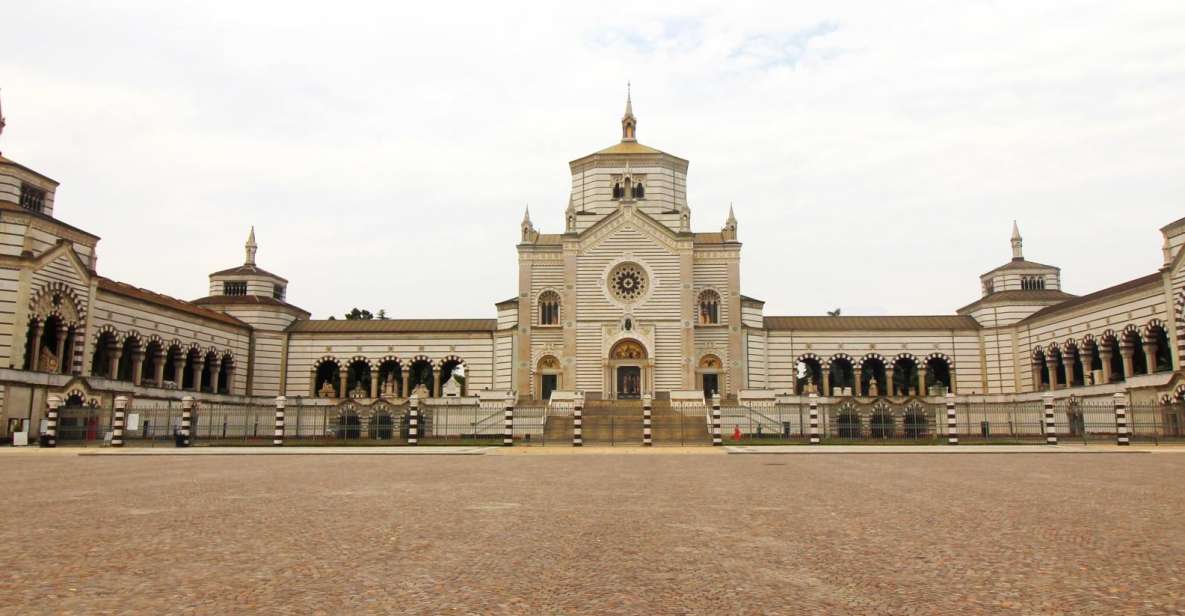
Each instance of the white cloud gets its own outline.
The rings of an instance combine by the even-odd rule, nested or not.
[[[9,8],[0,45],[0,81],[9,125],[0,141],[4,153],[63,182],[55,213],[64,220],[100,235],[100,271],[111,277],[189,299],[206,293],[206,273],[238,263],[248,225],[257,225],[261,265],[291,279],[290,299],[322,317],[354,307],[386,308],[392,316],[486,316],[515,290],[517,225],[525,202],[543,231],[559,231],[568,194],[568,161],[616,141],[625,80],[632,80],[641,141],[691,160],[689,195],[696,229],[715,230],[734,201],[741,226],[743,290],[767,301],[767,313],[817,313],[842,305],[845,312],[945,313],[977,297],[978,275],[1007,259],[1010,221],[1019,217],[1030,258],[1061,266],[1068,291],[1086,292],[1156,270],[1160,260],[1158,227],[1180,216],[1185,189],[1185,6],[1175,2],[1105,3],[772,4],[695,2],[663,7],[625,3],[582,6],[235,3],[38,3]]]

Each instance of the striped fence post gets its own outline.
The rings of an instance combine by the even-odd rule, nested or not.
[[[58,419],[59,408],[62,406],[62,399],[54,394],[47,397],[47,421],[45,447],[56,447],[57,441]]]
[[[582,415],[584,402],[583,397],[577,397],[574,402],[573,413],[573,438],[572,445],[575,447],[581,447],[583,444],[582,429]]]
[[[128,403],[128,398],[122,395],[116,397],[114,401],[114,414],[112,424],[112,438],[110,443],[112,447],[122,447],[124,443],[126,420],[126,410]]]
[[[1117,445],[1122,446],[1126,446],[1130,445],[1130,432],[1128,422],[1126,399],[1124,393],[1115,393],[1113,397],[1114,408],[1117,433]]]
[[[504,431],[503,446],[513,446],[513,433],[514,417],[515,399],[509,398],[505,401],[504,420]]]
[[[643,446],[652,446],[652,398],[648,393],[642,397],[642,406],[643,416],[642,420],[643,426],[642,442]]]
[[[814,393],[810,393],[808,397],[809,399],[809,441],[811,445],[818,445],[821,443],[820,436],[819,421],[818,394]]]
[[[721,430],[721,398],[718,393],[712,395],[712,442],[713,446],[723,446]]]
[[[1058,445],[1058,440],[1054,416],[1054,402],[1052,394],[1045,394],[1043,397],[1046,443],[1050,445]]]
[[[408,445],[418,445],[419,437],[419,405],[420,401],[417,396],[413,396],[410,400],[408,438]]]
[[[277,396],[275,399],[275,419],[273,441],[273,446],[281,446],[284,444],[286,419],[285,410],[286,400],[285,396]]]
[[[946,418],[948,445],[958,445],[959,441],[957,430],[957,419],[955,399],[955,394],[952,392],[948,392],[945,397],[946,401]]]
[[[182,410],[180,432],[181,438],[177,445],[181,447],[189,447],[191,444],[191,438],[192,434],[191,430],[193,415],[194,397],[185,395],[182,399]]]

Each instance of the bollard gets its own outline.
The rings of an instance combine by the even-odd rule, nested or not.
[[[720,411],[721,398],[718,393],[713,395],[712,400],[712,442],[713,446],[721,446],[723,443],[721,435],[721,409]]]
[[[191,443],[191,436],[192,414],[195,399],[191,396],[184,396],[182,399],[182,411],[180,433],[180,438],[176,444],[180,447],[189,447]]]
[[[818,401],[818,395],[815,393],[810,393],[808,397],[809,399],[809,434],[810,444],[815,445],[819,445],[821,441],[820,439]]]
[[[1114,408],[1117,432],[1117,445],[1122,446],[1126,446],[1130,445],[1130,433],[1128,423],[1126,400],[1123,393],[1115,393],[1113,397]]]
[[[643,427],[642,442],[643,446],[652,446],[652,397],[648,394],[643,396],[642,402],[643,416]]]
[[[277,396],[275,399],[275,421],[273,441],[273,446],[282,446],[284,442],[285,430],[285,408],[286,400],[285,396]]]
[[[946,395],[946,407],[947,425],[948,445],[957,445],[959,441],[957,431],[957,421],[955,399],[955,394],[949,391]]]
[[[1054,404],[1052,394],[1045,394],[1043,397],[1044,409],[1044,416],[1046,439],[1046,443],[1050,445],[1058,445],[1058,438],[1056,432],[1056,428],[1053,408]]]
[[[419,437],[419,397],[413,396],[410,400],[408,436],[408,445],[418,445]]]
[[[47,397],[47,419],[46,438],[42,441],[42,445],[46,447],[56,447],[57,439],[58,417],[58,410],[62,403],[61,398],[55,395],[51,395]]]
[[[508,398],[505,403],[504,420],[504,431],[503,446],[513,446],[513,430],[514,416],[515,400],[512,398]]]
[[[114,414],[112,424],[112,432],[111,447],[122,447],[124,444],[124,440],[126,420],[126,410],[128,402],[128,398],[122,395],[116,397],[114,401]]]
[[[573,438],[572,445],[575,447],[581,447],[583,443],[582,434],[582,411],[584,402],[583,397],[577,397],[574,402],[573,413]]]

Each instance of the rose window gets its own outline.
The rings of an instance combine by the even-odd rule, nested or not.
[[[633,263],[624,263],[614,267],[609,276],[609,284],[611,292],[616,299],[627,303],[637,301],[646,291],[647,280],[645,272],[641,267]]]

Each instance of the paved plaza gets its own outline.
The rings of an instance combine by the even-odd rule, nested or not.
[[[539,614],[574,613],[1165,614],[1185,613],[1185,528],[1185,451],[1125,455],[728,455],[719,449],[584,451],[518,448],[470,455],[78,456],[79,450],[0,452],[9,494],[0,507],[6,523],[0,531],[0,612],[7,613],[483,613]]]

